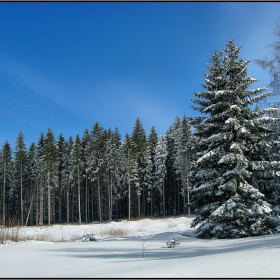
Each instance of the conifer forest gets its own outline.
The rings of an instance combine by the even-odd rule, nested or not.
[[[145,217],[159,217],[195,214],[193,226],[197,226],[198,238],[233,238],[268,234],[277,232],[276,218],[278,214],[280,184],[280,132],[279,109],[273,104],[269,107],[259,106],[260,102],[267,99],[271,94],[266,88],[254,88],[255,78],[249,76],[247,67],[250,62],[239,57],[240,47],[236,46],[234,40],[229,40],[220,51],[215,51],[206,65],[204,76],[203,92],[194,92],[192,100],[194,109],[200,113],[200,117],[177,116],[164,135],[158,135],[155,126],[149,131],[145,131],[139,117],[135,122],[132,134],[122,137],[117,129],[105,129],[98,121],[90,128],[85,130],[83,135],[78,135],[65,139],[62,134],[55,136],[50,128],[28,147],[25,146],[24,132],[19,132],[13,151],[10,143],[6,141],[0,151],[0,223],[8,225],[11,219],[17,219],[23,226],[98,222]]]

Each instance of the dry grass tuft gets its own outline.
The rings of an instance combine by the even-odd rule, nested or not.
[[[119,228],[108,228],[106,229],[101,229],[99,233],[102,238],[117,237],[125,237],[129,235],[130,233],[130,231],[125,229]]]
[[[170,219],[167,220],[168,228],[172,228],[176,227],[176,226],[172,220]]]
[[[132,218],[129,219],[127,218],[123,220],[130,221],[137,221],[145,219],[149,219],[154,220],[157,218],[154,216],[142,216],[144,217],[136,218]]]
[[[9,240],[15,242],[17,242],[22,241],[20,233],[20,227],[7,227],[1,226],[0,229],[0,243],[3,244],[7,241]]]
[[[65,236],[61,235],[62,236],[57,237],[49,233],[39,234],[35,235],[37,236],[31,235],[33,236],[23,235],[21,232],[21,227],[2,227],[4,226],[0,227],[0,244],[4,244],[8,241],[16,242],[25,241],[29,241],[33,240],[36,241],[57,242],[66,242],[68,241]]]

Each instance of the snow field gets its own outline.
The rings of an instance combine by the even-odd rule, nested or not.
[[[22,238],[27,237],[27,241],[34,237],[34,240],[56,242],[68,242],[72,241],[77,242],[81,242],[83,238],[92,235],[98,240],[103,240],[107,238],[124,237],[135,237],[149,235],[159,233],[166,230],[170,232],[179,231],[183,231],[190,228],[192,218],[181,217],[179,218],[147,219],[143,219],[136,221],[129,221],[125,220],[118,222],[100,223],[96,223],[77,225],[60,225],[44,226],[22,227],[18,230]],[[13,244],[21,245],[21,242]]]
[[[64,238],[67,242],[31,241],[1,244],[0,248],[1,278],[17,277],[28,278],[32,277],[43,278],[59,278],[63,277],[72,278],[149,278],[158,277],[163,278],[214,277],[279,277],[280,273],[278,262],[280,255],[280,234],[237,239],[217,239],[207,240],[194,238],[194,230],[189,228],[192,218],[180,217],[178,218],[154,219],[144,219],[137,221],[123,221],[98,224],[78,225],[58,225],[38,227],[23,227],[20,234],[45,236],[50,235],[58,240]],[[172,236],[181,243],[176,248],[167,248],[166,243]],[[102,233],[110,232],[110,228],[125,234],[124,236],[110,236]],[[91,234],[99,241],[89,242],[82,242],[82,239]],[[143,245],[146,252],[143,258]]]

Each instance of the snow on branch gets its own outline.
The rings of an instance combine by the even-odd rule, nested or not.
[[[201,163],[202,162],[210,157],[211,157],[215,155],[216,155],[219,149],[220,148],[217,148],[213,150],[208,152],[201,157],[197,160],[197,163]]]

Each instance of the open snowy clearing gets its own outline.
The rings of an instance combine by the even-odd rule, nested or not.
[[[279,261],[280,257],[280,234],[230,240],[205,240],[195,238],[190,225],[192,219],[184,217],[177,218],[154,219],[144,219],[137,221],[125,221],[100,224],[76,225],[58,225],[38,227],[23,227],[20,231],[21,235],[38,237],[39,235],[48,236],[56,240],[64,240],[67,242],[28,241],[24,242],[10,242],[0,245],[0,259],[1,267],[0,278],[29,278],[33,277],[40,278],[80,278],[84,277],[95,278],[156,278],[219,277],[279,277],[280,273]],[[174,248],[168,248],[166,244],[172,236],[181,243]],[[110,230],[117,232],[123,231],[124,237],[109,237]],[[85,242],[92,234],[98,241]]]

